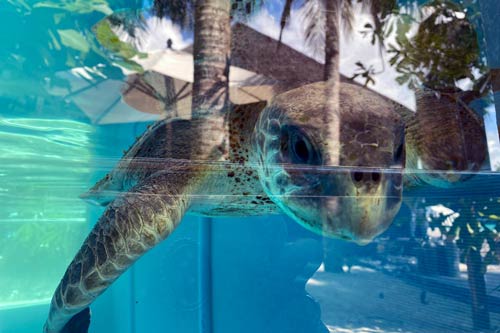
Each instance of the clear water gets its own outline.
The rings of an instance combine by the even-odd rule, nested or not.
[[[95,302],[90,332],[122,333],[157,332],[434,332],[472,332],[471,299],[465,262],[461,260],[455,276],[447,276],[443,242],[437,235],[432,245],[421,245],[425,237],[425,209],[439,203],[459,211],[461,197],[473,201],[484,226],[494,229],[499,217],[500,177],[486,168],[470,180],[451,189],[440,189],[428,186],[405,192],[406,202],[420,205],[411,207],[404,205],[390,228],[374,242],[364,247],[315,235],[284,216],[209,219],[188,216],[172,236],[141,259]],[[127,77],[110,55],[100,47],[90,28],[105,15],[122,8],[142,8],[150,4],[137,1],[56,1],[10,0],[0,3],[0,119],[0,333],[41,333],[53,291],[88,232],[103,211],[77,198],[110,170],[122,154],[157,116],[135,110],[122,99],[123,85]],[[497,259],[492,261],[485,276],[492,333],[500,327],[500,266]],[[168,37],[180,48],[189,45],[193,39],[188,31],[177,31],[169,22],[161,22],[143,47],[146,51],[164,49]],[[410,107],[415,103],[408,89],[395,84],[396,71],[387,70],[386,79],[378,79],[374,89]],[[275,37],[282,3],[270,1],[249,24]],[[492,50],[499,47],[488,37],[495,34],[494,22],[486,14],[480,34],[482,53],[494,68],[498,63]],[[490,146],[490,166],[500,161],[494,107],[490,102],[485,117],[485,125]],[[318,55],[295,42],[298,22],[294,20],[284,36],[285,42],[312,56]],[[377,54],[367,41],[365,50],[355,42],[345,39],[345,55],[351,49],[369,58]],[[355,59],[343,56],[340,68],[346,76],[354,75],[356,68]],[[345,273],[332,272],[339,262]],[[485,0],[483,6],[494,8],[494,2]],[[411,224],[413,212],[418,222]]]

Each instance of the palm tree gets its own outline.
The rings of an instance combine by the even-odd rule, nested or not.
[[[229,80],[230,38],[230,1],[206,0],[198,0],[195,10],[194,43],[193,47],[194,63],[193,106],[193,114],[203,115],[216,114],[224,111],[227,101],[227,89]]]
[[[200,140],[205,144],[200,148],[205,149],[204,156],[208,159],[216,159],[225,148],[225,138],[219,138],[217,134],[225,124],[224,116],[228,103],[228,92],[230,57],[230,39],[231,5],[230,0],[225,1],[211,0],[154,0],[153,10],[158,17],[168,16],[173,22],[190,29],[194,28],[193,56],[194,60],[194,79],[192,95],[192,118],[204,117],[204,121],[199,122],[199,133],[204,137]]]

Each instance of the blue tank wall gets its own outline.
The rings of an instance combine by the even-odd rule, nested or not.
[[[293,222],[282,216],[241,219],[219,219],[211,221],[194,217],[187,217],[169,239],[147,254],[93,305],[93,320],[91,332],[127,333],[172,332],[310,332],[328,332],[320,320],[320,310],[316,302],[305,293],[305,284],[318,267],[322,259],[321,243],[318,239],[310,238],[307,232],[296,229]],[[202,251],[206,242],[211,243],[211,256],[207,257]],[[211,224],[209,228],[203,225],[207,223]]]
[[[282,216],[240,219],[219,219],[211,221],[194,217],[187,217],[169,239],[161,244],[137,262],[132,269],[119,279],[93,306],[92,332],[126,333],[173,332],[314,332],[328,332],[320,320],[320,310],[316,302],[305,293],[305,284],[318,267],[322,259],[321,242],[295,227],[293,222]],[[206,242],[211,243],[211,257],[207,257],[202,251]],[[211,223],[210,228],[206,228],[206,223]]]

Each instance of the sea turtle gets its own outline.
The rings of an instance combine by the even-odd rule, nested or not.
[[[323,139],[328,130],[334,130],[325,120],[325,84],[320,82],[289,91],[276,97],[269,106],[257,105],[235,107],[227,116],[227,132],[220,135],[228,138],[229,148],[215,161],[202,161],[198,156],[204,143],[198,140],[198,132],[210,126],[206,119],[176,120],[161,120],[151,127],[136,141],[116,167],[83,196],[108,206],[68,268],[54,295],[48,319],[44,329],[44,333],[87,332],[89,314],[88,305],[143,254],[170,235],[186,213],[214,216],[242,216],[284,212],[306,228],[327,236],[334,236],[364,243],[376,236],[388,226],[399,209],[401,201],[404,154],[404,124],[401,116],[394,111],[390,102],[374,93],[357,85],[343,84],[340,97],[343,102],[340,114],[341,124],[339,145]],[[340,166],[331,168],[331,155],[340,155]]]

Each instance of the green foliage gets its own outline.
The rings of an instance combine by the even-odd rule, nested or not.
[[[371,44],[379,44],[380,47],[384,47],[385,39],[392,34],[394,27],[393,25],[388,24],[391,17],[399,12],[398,0],[357,0],[358,3],[362,3],[364,8],[369,12],[373,20],[373,23],[365,23],[364,30],[360,32],[364,35],[370,34],[372,35]]]
[[[87,207],[78,197],[87,187],[90,170],[90,137],[94,129],[91,125],[78,121],[63,119],[42,119],[34,118],[36,105],[25,104],[19,108],[30,113],[30,118],[15,117],[9,118],[8,113],[0,119],[0,154],[2,181],[0,188],[0,200],[3,204],[0,213],[0,307],[3,303],[39,300],[49,298],[66,265],[71,259],[88,230]],[[69,108],[58,99],[53,103],[42,102],[38,107],[45,112],[50,109],[50,115],[55,115],[53,107],[59,107],[67,113],[62,118],[68,118]],[[28,81],[25,87],[31,87]],[[21,103],[22,98],[15,98]]]
[[[141,53],[129,43],[121,41],[112,28],[115,27],[123,27],[125,22],[119,20],[114,14],[100,21],[93,27],[93,31],[99,43],[108,50],[121,57],[127,59],[129,59],[137,55],[143,57],[147,55]]]
[[[486,241],[489,246],[489,250],[483,260],[483,272],[486,272],[486,266],[490,264],[498,264],[499,261],[496,253],[497,243],[500,239],[500,198],[491,198],[484,202],[476,202],[469,198],[461,198],[455,205],[454,209],[460,213],[460,216],[454,220],[452,226],[445,226],[443,222],[446,216],[434,220],[429,226],[439,229],[447,238],[456,239],[457,245],[461,250],[463,262],[470,251],[480,251]]]
[[[353,76],[349,79],[355,80],[354,79],[358,77],[362,77],[365,81],[364,85],[365,87],[369,85],[370,83],[375,84],[375,81],[373,77],[376,73],[374,68],[371,64],[368,68],[360,62],[356,62],[357,69]]]
[[[0,95],[15,96],[21,95],[42,96],[49,95],[46,90],[49,83],[53,86],[58,80],[55,74],[60,71],[66,71],[73,68],[86,66],[91,67],[108,62],[106,55],[98,45],[90,29],[91,25],[99,19],[106,12],[110,11],[107,1],[102,0],[86,1],[30,1],[10,0],[7,4],[3,3],[2,18],[13,33],[3,35],[0,53],[0,66],[3,70],[4,79],[0,91]],[[24,90],[18,86],[27,86]]]
[[[19,225],[19,226],[14,232],[12,236],[15,241],[15,245],[17,252],[21,248],[25,250],[29,250],[39,254],[41,249],[53,249],[60,248],[60,244],[66,235],[72,231],[71,224],[67,223],[63,225],[59,225],[55,223],[50,224],[37,222],[27,222]]]
[[[60,42],[65,46],[69,47],[77,51],[79,51],[85,54],[89,52],[90,46],[83,35],[80,32],[73,29],[61,29],[57,31],[60,38]],[[51,31],[50,34],[54,41],[55,46],[57,41]]]
[[[412,89],[422,83],[433,89],[454,89],[456,80],[467,78],[475,80],[474,72],[478,70],[484,73],[485,69],[480,60],[480,53],[475,28],[467,18],[464,6],[448,0],[431,0],[425,7],[434,11],[420,23],[417,34],[413,37],[407,37],[414,20],[409,14],[400,14],[396,22],[396,45],[388,44],[388,52],[392,54],[389,62],[401,74],[398,79],[399,84],[408,84]]]
[[[93,30],[98,41],[102,46],[112,53],[114,57],[118,57],[114,61],[125,68],[142,73],[144,68],[131,59],[136,56],[143,58],[147,57],[147,54],[140,52],[134,47],[130,43],[126,43],[120,40],[113,30],[111,26],[119,26],[127,28],[125,25],[126,21],[120,19],[114,14],[97,23],[94,27]],[[135,33],[134,25],[129,24],[128,27],[132,27],[132,34]]]
[[[33,221],[32,222],[12,223],[7,222],[0,225],[0,277],[0,306],[11,303],[26,302],[37,300],[48,299],[52,294],[56,284],[69,261],[73,257],[87,230],[87,224],[66,219],[65,223]]]

